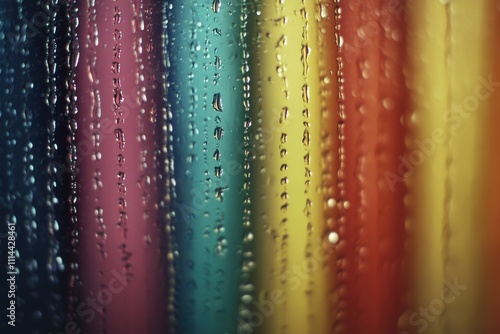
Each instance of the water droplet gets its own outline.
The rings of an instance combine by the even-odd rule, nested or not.
[[[212,9],[214,13],[219,13],[221,9],[221,1],[219,0],[214,0],[212,4]]]
[[[330,232],[328,236],[328,240],[331,244],[335,244],[339,241],[339,237],[338,233],[334,232]]]
[[[224,135],[224,131],[222,127],[216,127],[214,130],[214,138],[218,140],[221,140],[222,139]]]
[[[287,135],[286,133],[282,133],[281,136],[281,143],[284,144],[287,142]]]
[[[218,166],[214,168],[215,174],[216,177],[220,178],[222,176],[223,172],[223,171],[222,167]]]
[[[389,110],[394,108],[394,100],[392,98],[388,97],[386,98],[384,98],[382,102],[384,107],[385,108]]]
[[[221,94],[219,93],[217,93],[213,95],[213,99],[212,103],[214,110],[221,112],[223,111],[222,105],[222,101]]]
[[[214,160],[215,160],[219,161],[221,158],[221,154],[219,150],[220,149],[216,149],[213,155]]]

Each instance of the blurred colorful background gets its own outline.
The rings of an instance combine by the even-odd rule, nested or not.
[[[1,333],[38,334],[137,334],[141,333],[260,334],[495,334],[500,333],[500,130],[500,64],[499,60],[500,1],[494,0],[92,0],[0,0],[0,285]]]

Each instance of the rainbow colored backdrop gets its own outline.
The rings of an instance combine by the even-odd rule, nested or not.
[[[494,0],[84,0],[20,0],[16,2],[0,1],[0,240],[2,296],[0,333],[217,334],[500,334],[500,142],[500,64],[499,60],[500,1]],[[14,297],[7,297],[12,272],[16,279]],[[3,240],[15,228],[15,248]],[[7,307],[15,301],[15,328]]]

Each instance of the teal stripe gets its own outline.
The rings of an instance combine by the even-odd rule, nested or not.
[[[190,1],[169,1],[168,6],[168,41],[169,75],[168,101],[171,114],[172,133],[174,193],[173,198],[175,256],[174,263],[176,282],[175,309],[177,329],[179,333],[236,333],[238,314],[241,296],[239,287],[241,278],[243,227],[243,166],[244,156],[243,133],[245,112],[243,106],[241,31],[240,5],[234,0],[231,6],[223,1],[194,2]]]

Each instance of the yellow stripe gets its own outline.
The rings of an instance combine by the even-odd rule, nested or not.
[[[407,120],[409,130],[407,158],[409,173],[406,179],[409,193],[406,201],[409,211],[407,223],[414,238],[415,261],[414,276],[414,283],[416,287],[416,298],[414,308],[410,310],[404,322],[413,331],[424,327],[427,334],[443,334],[443,323],[438,319],[424,323],[420,322],[421,316],[412,319],[413,312],[418,312],[419,307],[427,307],[432,300],[440,296],[444,277],[443,264],[443,230],[445,213],[444,209],[446,177],[446,157],[447,147],[445,143],[438,143],[433,139],[433,132],[446,133],[447,124],[443,117],[447,108],[448,98],[448,84],[446,67],[447,11],[446,6],[435,0],[409,0],[406,7],[408,24],[407,31],[408,46],[407,55],[408,67],[406,71],[410,97],[409,105],[410,111]],[[434,153],[424,154],[416,143],[423,140],[435,142]],[[421,165],[419,158],[424,159]]]
[[[484,305],[480,297],[482,270],[480,248],[483,243],[483,234],[485,230],[485,199],[480,195],[484,193],[481,180],[485,169],[482,161],[484,156],[486,120],[491,92],[482,84],[482,80],[487,80],[489,72],[484,71],[490,66],[486,47],[489,25],[485,24],[487,0],[473,1],[455,0],[450,2],[451,49],[450,58],[450,94],[453,107],[457,106],[462,110],[456,112],[462,122],[450,131],[450,184],[449,226],[450,234],[448,253],[450,262],[446,269],[447,280],[457,279],[459,283],[467,286],[466,290],[449,306],[447,321],[451,333],[462,334],[483,332],[481,317]]]
[[[262,1],[259,15],[254,16],[259,22],[255,28],[261,35],[251,49],[257,51],[252,60],[252,100],[254,132],[258,142],[255,162],[253,166],[253,218],[258,246],[256,257],[258,275],[257,297],[260,304],[274,299],[272,314],[265,315],[264,324],[255,329],[255,333],[325,333],[326,329],[325,271],[322,264],[324,258],[318,248],[324,228],[321,191],[320,110],[320,91],[316,5],[315,1],[289,1],[282,3],[274,1]],[[278,293],[283,293],[282,298],[275,298]]]

